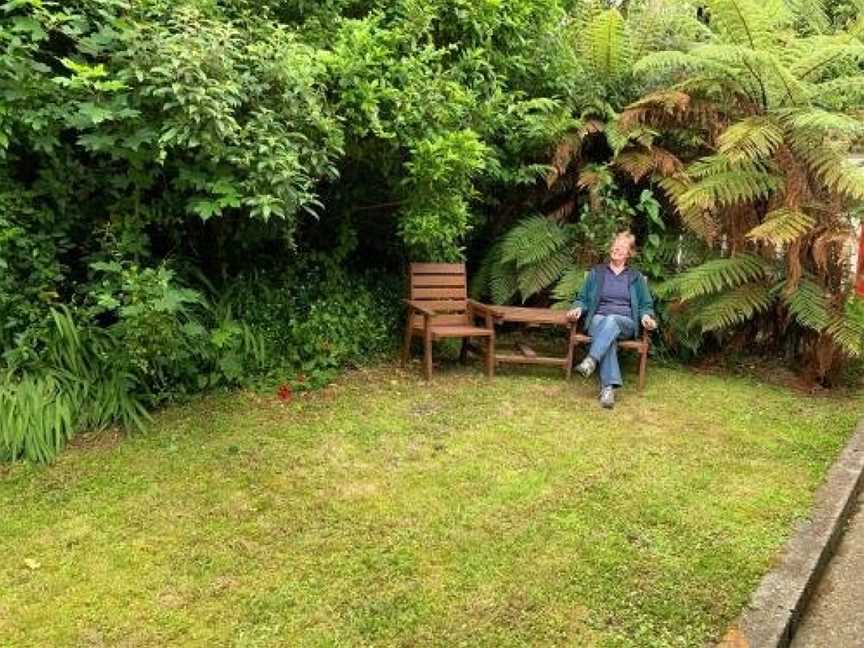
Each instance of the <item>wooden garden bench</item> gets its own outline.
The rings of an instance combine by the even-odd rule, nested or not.
[[[495,321],[499,323],[509,322],[526,324],[530,326],[550,325],[563,327],[568,330],[568,343],[566,356],[539,356],[530,349],[524,347],[522,353],[497,353],[494,360],[498,363],[534,364],[552,366],[561,366],[564,370],[567,379],[571,378],[575,347],[581,344],[590,344],[591,337],[578,331],[576,323],[567,320],[566,311],[543,308],[505,306],[495,306]],[[641,340],[620,340],[617,348],[640,353],[639,376],[638,386],[641,391],[644,387],[647,365],[647,357],[650,346],[650,333],[644,329]]]
[[[495,334],[493,320],[496,309],[467,298],[466,272],[464,263],[411,263],[410,267],[409,298],[405,300],[408,310],[402,353],[402,367],[407,366],[411,342],[414,337],[422,338],[424,347],[424,374],[427,380],[432,378],[432,341],[448,338],[481,338],[486,341],[483,353],[487,375],[493,377],[495,364],[494,352]],[[482,325],[477,324],[477,318],[482,318]]]
[[[650,333],[644,326],[642,329],[642,337],[638,340],[630,339],[618,341],[618,348],[624,350],[636,352],[640,355],[639,362],[638,388],[641,392],[644,388],[646,377],[648,355],[650,348]],[[592,339],[589,335],[573,330],[570,336],[569,350],[568,355],[572,358],[576,346],[581,344],[590,345]],[[569,366],[567,375],[570,376]]]

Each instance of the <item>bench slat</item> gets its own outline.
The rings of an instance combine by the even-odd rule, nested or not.
[[[426,299],[445,300],[449,299],[464,300],[467,295],[465,287],[433,288],[412,288],[411,299]]]
[[[410,267],[411,274],[454,274],[458,273],[465,274],[465,267],[464,263],[412,263]]]
[[[466,283],[464,275],[452,274],[439,274],[437,275],[414,275],[412,278],[412,285],[416,287],[464,287]]]

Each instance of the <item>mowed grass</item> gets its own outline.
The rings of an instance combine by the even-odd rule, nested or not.
[[[416,374],[388,367],[351,373],[329,388],[282,405],[271,395],[242,393],[212,397],[161,413],[150,433],[127,438],[106,434],[87,437],[48,468],[15,466],[0,473],[0,646],[699,646],[721,635],[773,561],[795,520],[807,514],[813,493],[864,410],[862,397],[811,397],[744,379],[702,375],[679,369],[652,368],[646,393],[624,390],[613,413],[598,408],[594,383],[563,380],[558,372],[509,368],[490,382],[474,367],[444,369],[427,386]]]

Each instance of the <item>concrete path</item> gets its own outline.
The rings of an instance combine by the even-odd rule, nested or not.
[[[864,644],[864,493],[859,497],[856,510],[842,539],[837,551],[820,583],[791,644],[791,648],[862,648]]]

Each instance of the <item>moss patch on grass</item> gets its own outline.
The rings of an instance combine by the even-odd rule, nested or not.
[[[149,434],[119,439],[109,434],[87,437],[48,468],[17,465],[0,476],[0,643],[12,645],[237,646],[425,645],[518,646],[529,645],[696,646],[720,635],[777,554],[795,519],[805,516],[815,490],[864,409],[862,397],[811,397],[745,379],[653,368],[644,396],[624,389],[613,412],[599,409],[593,382],[565,381],[555,371],[508,369],[489,382],[473,368],[443,370],[427,385],[414,373],[385,367],[350,374],[328,389],[281,404],[272,396],[250,393],[215,396],[161,413]]]

